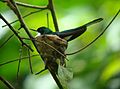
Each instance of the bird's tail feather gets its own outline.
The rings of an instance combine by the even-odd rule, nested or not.
[[[99,22],[103,20],[103,18],[99,18],[94,20],[90,22],[88,22],[88,23],[83,26],[86,26],[87,27],[91,25]]]

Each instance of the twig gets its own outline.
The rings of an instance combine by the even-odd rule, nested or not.
[[[25,23],[19,10],[18,9],[18,8],[14,0],[7,0],[7,2],[8,6],[12,9],[18,18],[21,24],[21,26],[22,26],[29,37],[31,39],[33,39],[33,37],[29,31],[28,28]],[[31,40],[34,45],[36,48],[37,50],[37,47],[34,40]],[[13,6],[14,6],[14,7],[13,8]]]
[[[46,70],[48,69],[45,68],[40,71],[34,74],[37,75],[41,73]]]
[[[24,18],[33,14],[44,10],[45,9],[41,9],[41,10],[34,11],[27,14],[22,17]],[[10,24],[12,24],[20,20],[17,20],[19,19],[16,20],[11,22]],[[8,25],[4,25],[1,27],[6,27]]]
[[[19,53],[21,54],[19,55],[20,57],[18,61],[18,65],[17,74],[16,78],[17,76],[17,82],[18,80],[19,73],[20,69],[20,65],[22,56],[22,46],[19,51],[21,51]]]
[[[28,4],[16,1],[16,4],[20,6],[31,8],[36,9],[47,9],[47,6],[39,6]],[[2,2],[7,2],[7,0],[3,0]]]
[[[0,75],[0,80],[10,89],[15,89],[9,82],[2,77]]]
[[[19,60],[19,58],[15,59],[13,59],[13,60],[2,63],[0,65],[1,66],[14,62]],[[29,57],[27,56],[23,57],[22,56],[21,60],[26,59]],[[30,56],[31,57],[39,56],[39,54],[34,55]]]
[[[16,31],[15,30],[7,21],[0,13],[0,17],[8,26],[18,38],[22,44],[23,45],[24,45],[30,49],[32,51],[34,50],[25,43],[23,41]]]
[[[120,12],[120,8],[118,11],[109,23],[99,35],[88,44],[84,47],[79,50],[76,51],[71,53],[65,54],[68,55],[72,55],[78,53],[83,50],[89,46],[99,38],[101,37],[99,36],[102,36],[104,32],[105,32],[115,19],[118,15]]]
[[[0,44],[0,48],[1,48],[11,39],[14,35],[13,33],[12,35],[8,37],[8,39],[3,42],[1,46]]]
[[[53,21],[55,28],[56,31],[59,31],[57,20],[55,13],[55,11],[53,5],[53,1],[51,0],[49,0],[49,2],[47,6],[37,6],[24,3],[20,2],[16,2],[16,4],[22,6],[30,8],[39,9],[44,9],[42,10],[49,9],[50,10],[52,15]],[[4,0],[4,1],[1,2],[8,2],[10,1],[8,0]],[[14,8],[10,8],[12,9],[16,10]],[[12,7],[12,5],[10,6]],[[9,3],[9,4],[10,4],[11,3]]]
[[[33,72],[31,60],[30,54],[30,50],[28,48],[28,53],[29,65],[31,74],[33,74]]]
[[[47,11],[47,21],[46,19],[47,23],[47,27],[49,28],[49,13]]]
[[[47,9],[47,6],[39,6],[28,4],[20,2],[16,2],[17,5],[26,7],[30,8],[39,9]]]
[[[51,12],[54,24],[56,32],[57,31],[59,31],[57,20],[55,13],[55,11],[53,5],[53,1],[51,0],[49,0],[48,8]]]
[[[54,9],[52,0],[49,0],[49,2],[48,6],[37,6],[23,3],[19,2],[16,2],[16,4],[22,6],[36,9],[49,9],[50,10],[52,15],[55,28],[56,31],[59,31],[57,20],[55,13],[55,10]]]

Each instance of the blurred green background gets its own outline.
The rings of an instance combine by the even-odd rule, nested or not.
[[[73,69],[74,77],[69,83],[69,88],[72,89],[120,89],[120,15],[119,15],[112,24],[102,36],[95,42],[90,46],[84,50],[77,54],[68,56],[69,61],[67,61],[67,66]],[[70,42],[69,41],[69,46],[67,51],[66,52],[66,53],[70,53],[81,48],[86,45],[94,39],[107,25],[120,8],[120,0],[68,0],[54,0],[54,4],[60,31],[80,26],[88,22],[100,17],[104,18],[104,21],[101,22],[95,25],[89,27],[87,32],[75,40]],[[46,71],[36,76],[30,74],[28,59],[21,61],[21,63],[19,77],[19,81],[16,80],[17,69],[18,61],[1,66],[0,67],[0,76],[4,77],[6,79],[13,85],[18,89],[58,89],[55,82],[54,81],[48,71]],[[10,40],[9,40],[7,44],[0,48],[0,64],[14,59],[19,58],[20,53],[21,45],[17,38],[15,36]],[[29,16],[24,19],[26,23],[29,28],[36,29],[39,27],[43,26],[47,26],[47,21],[46,14],[48,11],[49,15],[49,23],[50,28],[51,30],[52,28],[54,32],[54,27],[50,12],[47,10],[33,14]],[[11,22],[17,19],[13,12],[7,7],[5,3],[0,2],[0,13],[10,22]],[[3,28],[2,27],[5,23],[1,20],[0,21],[0,46],[12,33],[7,26]],[[34,73],[38,72],[39,71],[44,68],[44,65],[42,61],[39,57],[35,57],[31,58],[32,60],[32,65]],[[17,0],[22,2],[27,3],[34,5],[47,5],[47,0]],[[27,8],[19,6],[19,8],[23,16],[31,12],[36,11],[36,9]],[[20,31],[20,35],[23,37],[27,37],[27,36],[22,28]],[[21,48],[23,49],[22,56],[27,56],[27,52],[26,48]],[[7,89],[5,85],[1,82],[0,83],[0,89]],[[16,30],[20,27],[18,22],[12,25],[16,28]],[[30,31],[35,37],[36,33],[32,31]],[[37,54],[36,50],[35,52],[31,53],[31,55]],[[29,44],[32,46],[32,44],[28,41],[25,42]]]

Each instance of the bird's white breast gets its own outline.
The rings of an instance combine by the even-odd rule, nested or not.
[[[37,33],[37,35],[35,37],[41,36],[41,33]]]

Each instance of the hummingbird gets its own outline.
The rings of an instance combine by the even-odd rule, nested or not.
[[[90,22],[88,22],[88,23],[84,25],[73,29],[67,30],[60,32],[54,32],[48,28],[46,27],[41,27],[37,29],[38,34],[35,38],[37,47],[43,59],[45,64],[45,68],[41,71],[35,74],[38,74],[47,69],[48,69],[56,74],[58,74],[58,69],[59,65],[65,67],[66,67],[66,59],[65,61],[66,57],[65,52],[67,48],[68,44],[68,42],[73,40],[83,34],[87,29],[87,27],[91,25],[101,21],[104,19],[101,18],[99,18],[94,20]]]

